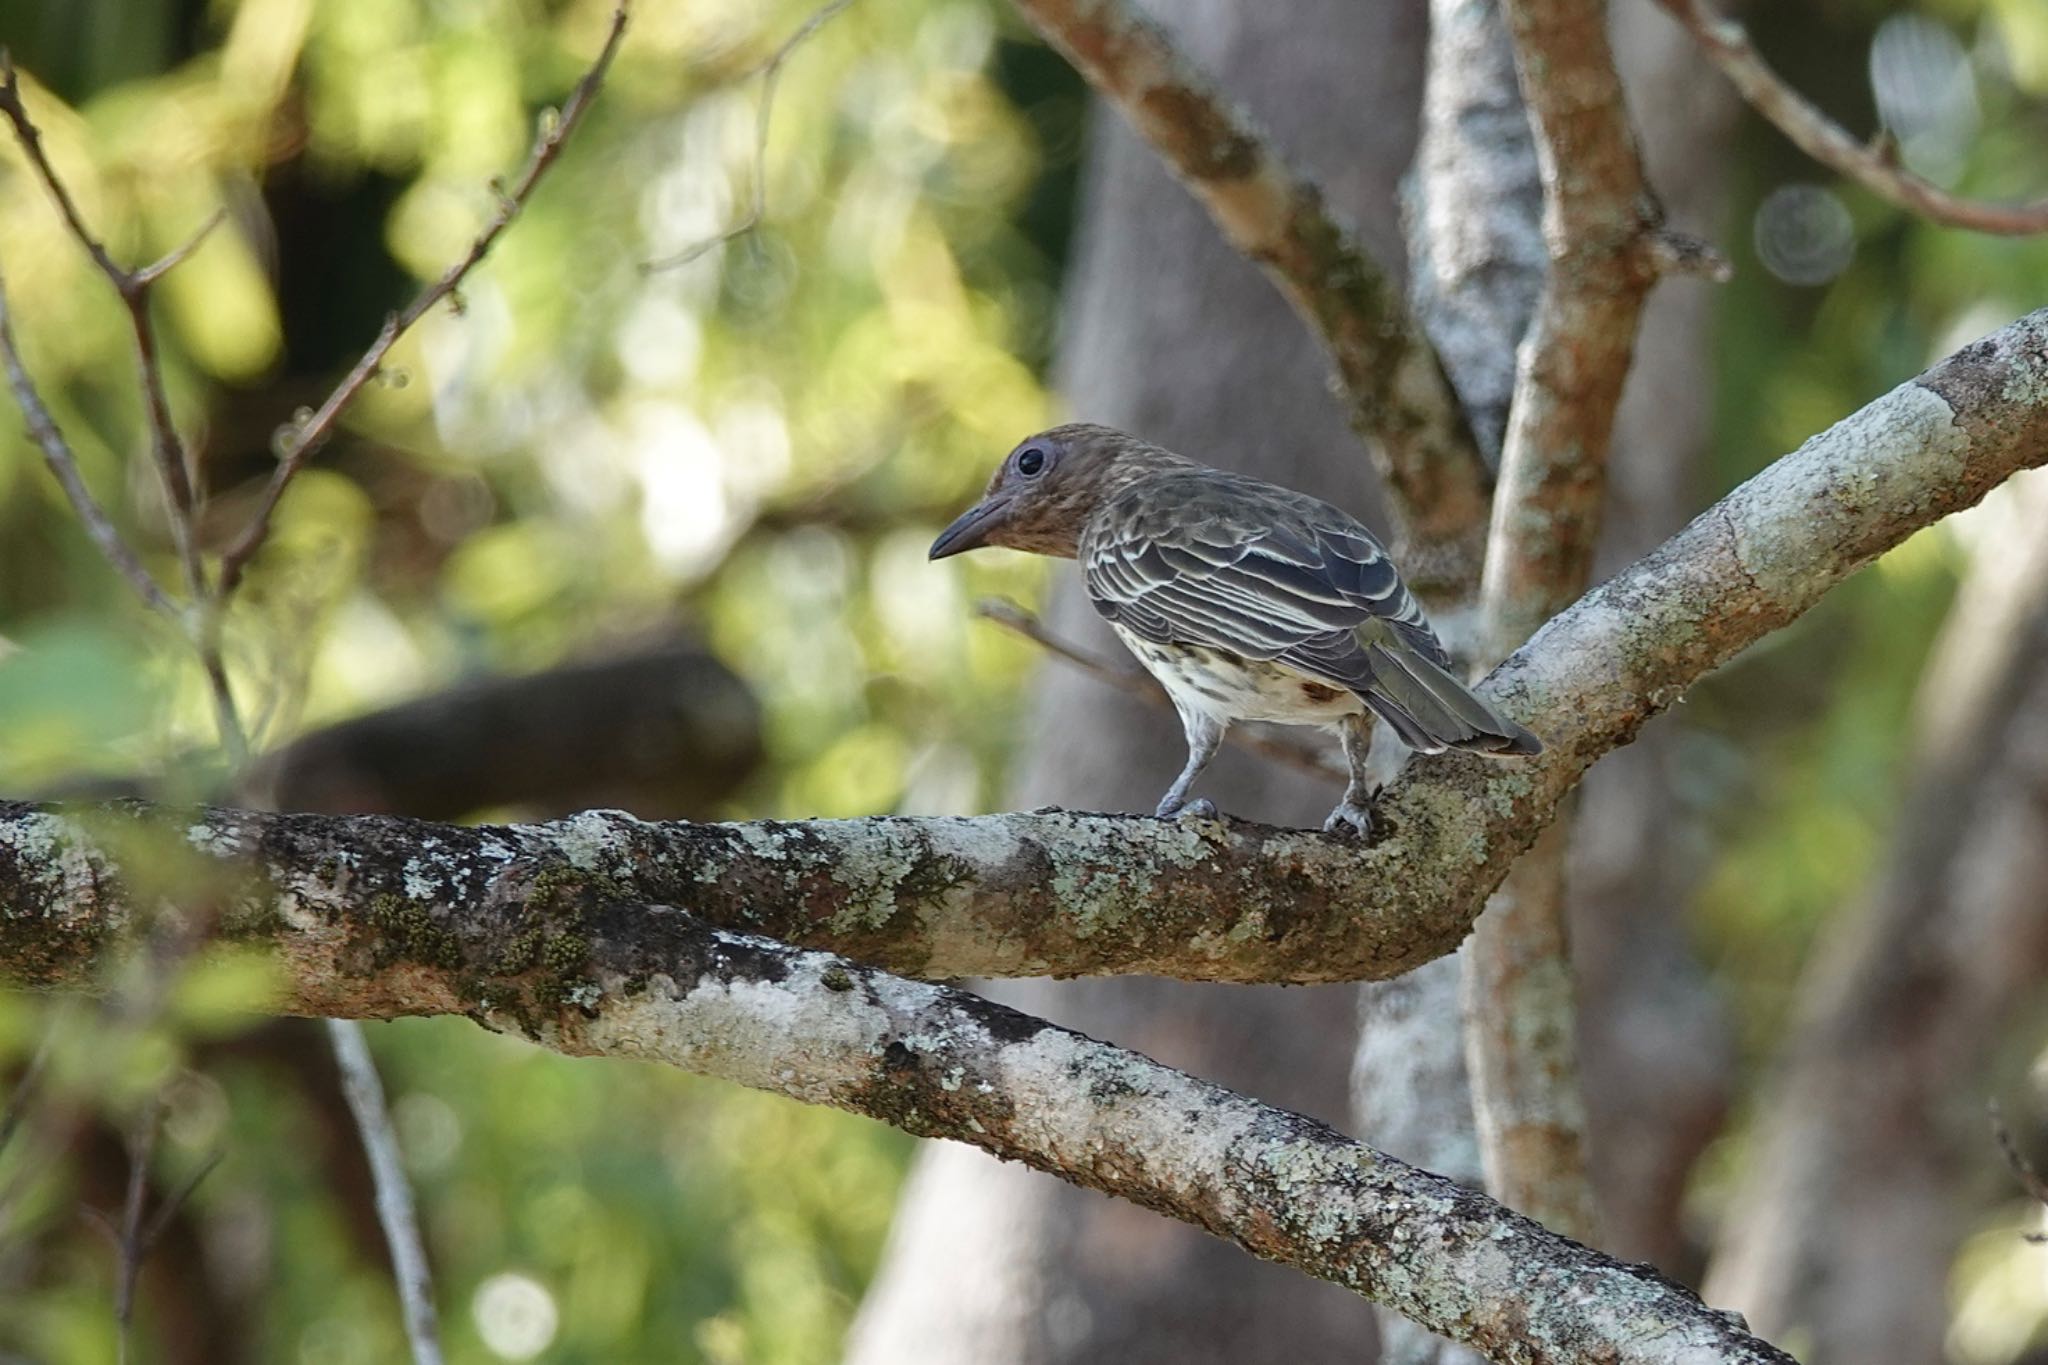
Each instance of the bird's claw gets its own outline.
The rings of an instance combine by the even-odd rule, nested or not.
[[[1222,819],[1218,808],[1210,798],[1199,798],[1176,805],[1163,804],[1154,812],[1159,819],[1216,821]]]
[[[1354,836],[1362,840],[1370,838],[1374,820],[1368,803],[1347,798],[1334,808],[1323,823],[1324,833]]]

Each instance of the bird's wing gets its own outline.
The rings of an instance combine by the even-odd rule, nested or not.
[[[1360,627],[1379,626],[1366,632],[1445,664],[1448,658],[1384,550],[1365,528],[1336,509],[1285,489],[1207,473],[1147,481],[1124,491],[1091,518],[1082,542],[1083,573],[1092,603],[1108,620],[1149,640],[1217,647],[1248,658],[1280,661],[1341,682],[1361,682]]]

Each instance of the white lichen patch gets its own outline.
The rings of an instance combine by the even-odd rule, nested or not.
[[[1815,553],[1815,544],[1868,544],[1872,531],[1896,525],[1898,539],[1917,527],[1931,503],[1948,496],[1969,460],[1970,439],[1946,401],[1931,389],[1908,382],[1807,441],[1797,452],[1771,465],[1723,503],[1738,560],[1750,578],[1779,604],[1800,611],[1841,576],[1844,567],[1836,556]]]
[[[572,866],[583,871],[602,871],[617,864],[628,846],[623,829],[644,824],[630,813],[616,810],[591,810],[578,813],[555,822],[547,828],[558,853]]]
[[[85,915],[97,910],[95,891],[106,860],[82,829],[59,815],[45,812],[29,812],[0,824],[0,843],[11,851],[22,875],[38,889],[36,899],[58,914]],[[0,913],[15,914],[17,906],[0,907]]]
[[[246,852],[245,841],[240,830],[231,822],[223,820],[218,823],[198,822],[189,826],[185,833],[186,842],[195,850],[207,856],[225,859],[240,856]]]
[[[440,876],[443,869],[431,862],[416,856],[408,858],[402,870],[402,883],[405,894],[411,900],[429,902],[438,899],[442,884]]]

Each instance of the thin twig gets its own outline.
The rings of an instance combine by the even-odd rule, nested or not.
[[[509,189],[499,187],[496,210],[464,254],[399,313],[388,316],[376,339],[339,385],[306,420],[289,427],[279,455],[279,464],[245,530],[222,555],[218,593],[224,602],[240,584],[247,565],[268,537],[273,514],[291,480],[328,438],[339,415],[381,369],[386,356],[401,336],[438,303],[455,295],[464,278],[481,261],[524,206],[542,175],[547,171],[595,98],[622,41],[628,18],[628,5],[622,0],[613,13],[610,30],[599,55],[555,116],[545,121],[520,172]]]
[[[162,1200],[144,1230],[142,1243],[145,1253],[154,1249],[168,1230],[171,1222],[196,1191],[198,1187],[225,1159],[226,1149],[216,1147]]]
[[[127,1142],[129,1174],[117,1239],[118,1265],[113,1308],[117,1327],[117,1358],[124,1365],[128,1357],[136,1284],[148,1249],[145,1238],[145,1219],[149,1166],[157,1139],[162,1113],[161,1098],[150,1101]]]
[[[331,1018],[325,1021],[350,1111],[354,1116],[373,1178],[377,1212],[389,1246],[414,1365],[440,1365],[442,1358],[431,1280],[410,1189],[403,1167],[376,1066],[357,1021]]]
[[[85,483],[74,454],[38,394],[22,360],[12,331],[4,281],[0,281],[0,366],[4,366],[10,390],[22,412],[30,434],[91,539],[111,565],[127,580],[146,605],[176,619],[180,610],[121,537],[112,520]]]
[[[4,1151],[28,1114],[30,1104],[36,1094],[56,1036],[55,1028],[46,1028],[44,1033],[0,1115],[0,1153]]]
[[[153,263],[132,270],[119,264],[90,228],[44,150],[41,135],[26,109],[18,74],[5,50],[0,48],[0,111],[9,119],[19,143],[73,234],[123,303],[134,343],[137,373],[151,434],[151,453],[164,493],[171,539],[192,601],[203,605],[212,596],[195,534],[201,500],[171,408],[150,310],[150,286],[193,253],[224,216],[217,210],[184,242]],[[220,652],[220,634],[204,606],[187,624],[188,638],[203,665],[223,745],[237,764],[246,757],[247,745]],[[103,550],[133,582],[129,564],[136,562],[102,514],[93,535]],[[52,467],[90,528],[92,521],[72,484],[76,476],[75,463],[51,460]],[[8,342],[10,378],[17,367]],[[48,459],[51,446],[37,433]]]
[[[153,452],[172,512],[170,520],[179,555],[196,598],[204,587],[198,557],[191,538],[196,502],[183,444],[170,411],[148,308],[148,287],[193,252],[223,216],[216,210],[187,241],[153,264],[132,270],[115,261],[102,240],[94,235],[44,150],[40,133],[26,110],[18,74],[8,54],[0,49],[0,110],[11,122],[19,142],[71,230],[126,307],[136,347],[138,374],[144,391],[153,439]]]
[[[1994,1098],[1987,1103],[1988,1118],[1994,1138],[2001,1150],[2009,1167],[2027,1192],[2044,1210],[2048,1212],[2048,1185],[2020,1150],[2014,1137],[2003,1118],[2000,1106]],[[2035,1232],[2023,1234],[2024,1240],[2038,1244],[2048,1243],[2048,1233]]]
[[[974,604],[976,614],[1042,647],[1055,656],[1119,690],[1152,704],[1170,709],[1171,701],[1149,674],[1115,664],[1050,633],[1035,614],[1005,598],[985,598]],[[1347,777],[1346,770],[1310,750],[1251,731],[1236,728],[1226,732],[1226,742],[1320,777],[1342,780]]]
[[[1767,65],[1740,23],[1716,11],[1707,0],[1656,0],[1695,37],[1710,61],[1732,82],[1751,107],[1812,158],[1891,203],[1940,224],[1996,235],[2028,235],[2048,231],[2048,197],[2015,204],[1961,198],[1902,167],[1881,143],[1860,142],[1792,88]]]
[[[156,261],[132,272],[132,277],[138,285],[145,286],[151,284],[190,257],[225,219],[225,208],[216,208],[186,240]]]
[[[668,256],[642,264],[642,271],[649,273],[677,268],[691,263],[717,247],[747,235],[758,227],[766,213],[767,147],[778,82],[785,64],[818,29],[852,4],[854,0],[833,0],[810,15],[752,74],[760,75],[762,86],[756,115],[750,207],[743,217],[724,230]]]

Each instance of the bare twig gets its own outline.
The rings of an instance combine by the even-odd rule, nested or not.
[[[177,1215],[204,1181],[226,1158],[225,1148],[215,1148],[193,1168],[183,1180],[159,1204],[143,1232],[142,1244],[146,1252],[152,1250],[158,1245]]]
[[[2021,1151],[2002,1115],[2001,1108],[1995,1099],[1987,1103],[1987,1115],[1992,1134],[2010,1169],[2031,1198],[2048,1211],[2048,1185]],[[2037,1244],[2048,1243],[2048,1233],[2034,1232],[2023,1234],[2024,1240]]]
[[[715,248],[753,232],[764,219],[766,210],[767,147],[777,88],[784,66],[800,47],[828,21],[850,6],[854,0],[833,0],[814,12],[776,49],[756,71],[762,82],[756,114],[750,204],[745,215],[725,229],[667,256],[642,264],[642,270],[649,273],[679,268],[697,260]]]
[[[374,1180],[377,1211],[389,1248],[414,1365],[440,1365],[442,1357],[431,1278],[411,1194],[375,1063],[358,1023],[352,1019],[329,1018],[326,1025],[348,1104],[357,1126]]]
[[[221,657],[220,633],[210,603],[211,591],[194,532],[200,504],[186,449],[170,408],[150,308],[150,287],[194,251],[223,217],[214,212],[186,241],[155,262],[133,270],[119,264],[90,229],[43,148],[41,136],[23,101],[19,76],[6,52],[0,49],[0,110],[12,124],[16,137],[70,229],[124,305],[133,338],[137,372],[151,433],[151,454],[164,492],[171,538],[195,611],[184,623],[207,680],[222,743],[235,763],[246,757],[247,744]],[[97,516],[77,479],[75,461],[55,458],[51,441],[37,431],[45,456],[104,553],[134,582],[137,560],[120,542],[103,514]],[[26,412],[30,410],[24,373],[14,386]],[[6,345],[11,380],[18,367],[10,338]],[[63,443],[43,413],[47,436]]]
[[[1940,224],[1996,235],[2028,235],[2048,231],[2048,198],[2018,203],[1989,202],[1956,196],[1904,168],[1881,144],[1858,141],[1782,80],[1761,57],[1742,24],[1716,11],[1707,0],[1657,0],[1698,42],[1711,62],[1733,83],[1747,102],[1807,155],[1891,203]]]
[[[552,165],[597,94],[623,38],[629,9],[623,0],[614,11],[608,35],[596,59],[556,115],[545,120],[524,165],[509,188],[498,188],[496,210],[467,250],[401,312],[390,315],[367,351],[312,415],[282,432],[279,463],[244,531],[222,554],[218,592],[223,601],[237,589],[249,562],[268,537],[273,514],[291,480],[329,437],[338,417],[381,370],[385,358],[399,339],[433,307],[456,294],[461,282],[486,255],[527,202],[542,175]]]
[[[4,281],[0,281],[0,365],[4,365],[10,389],[23,414],[30,434],[91,539],[111,565],[122,575],[146,605],[176,619],[179,609],[121,537],[119,530],[86,485],[74,454],[36,390],[22,360],[12,330]]]
[[[986,598],[975,603],[976,614],[1040,646],[1048,652],[1117,689],[1154,705],[1171,708],[1171,701],[1150,675],[1134,668],[1123,667],[1052,634],[1036,615],[1008,599]],[[1344,779],[1347,771],[1314,751],[1239,727],[1226,732],[1226,742],[1323,778]]]
[[[128,1138],[127,1151],[129,1166],[127,1187],[117,1237],[117,1274],[114,1298],[118,1358],[124,1365],[128,1357],[136,1285],[147,1250],[145,1239],[145,1219],[149,1169],[162,1117],[162,1100],[151,1100]]]
[[[1126,0],[1016,0],[1021,11],[1133,125],[1206,208],[1230,244],[1261,266],[1329,350],[1347,399],[1353,427],[1371,446],[1393,505],[1403,562],[1419,592],[1456,594],[1476,573],[1487,515],[1489,474],[1435,353],[1396,285],[1324,202],[1318,186],[1284,162],[1258,127],[1177,51],[1167,34]]]
[[[0,1108],[0,1153],[4,1151],[21,1125],[36,1094],[56,1036],[55,1028],[46,1028],[28,1063],[24,1068],[4,1108]]]

